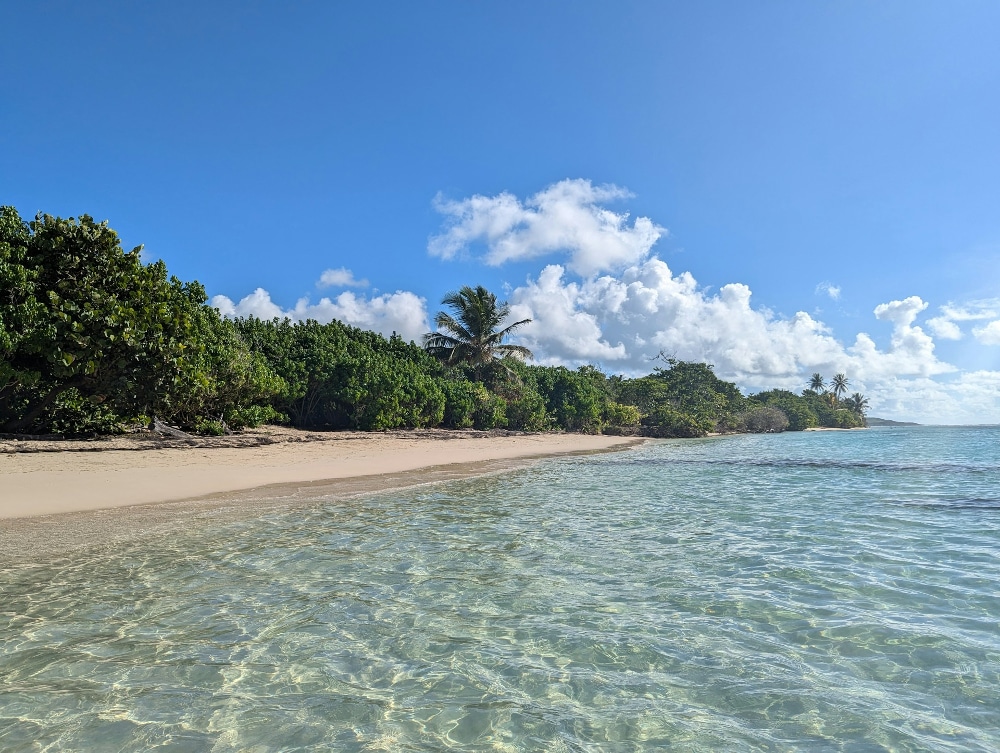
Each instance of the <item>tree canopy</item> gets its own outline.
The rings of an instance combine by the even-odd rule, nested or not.
[[[185,284],[168,276],[162,262],[146,265],[140,260],[140,247],[123,253],[116,232],[86,215],[65,220],[42,214],[25,224],[11,207],[3,207],[0,225],[0,288],[3,292],[3,305],[0,309],[0,340],[4,365],[0,377],[0,431],[23,431],[69,389],[96,403],[109,402],[116,410],[147,412],[161,407],[159,401],[189,365],[198,348],[191,338],[196,310],[205,302],[205,292],[198,283]]]
[[[208,305],[202,285],[169,276],[163,262],[143,264],[140,247],[125,251],[115,231],[86,215],[65,219],[40,214],[26,223],[12,207],[0,207],[0,432],[78,434],[117,432],[159,418],[192,432],[219,433],[270,421],[312,428],[377,430],[425,427],[596,432],[689,438],[711,432],[800,430],[814,426],[862,426],[869,401],[858,392],[845,399],[847,376],[838,373],[831,382],[833,392],[819,394],[826,381],[817,373],[800,396],[780,389],[745,397],[735,385],[718,377],[709,364],[666,359],[666,367],[637,378],[606,374],[594,367],[537,366],[522,362],[533,355],[526,347],[504,342],[530,319],[509,322],[511,308],[483,287],[464,287],[442,299],[448,310],[436,314],[437,331],[425,335],[422,345],[332,322],[224,318]]]
[[[441,302],[451,309],[451,313],[441,311],[434,317],[438,331],[427,333],[424,337],[424,345],[428,353],[449,365],[468,364],[481,376],[484,367],[501,358],[510,357],[531,360],[534,354],[524,346],[503,343],[506,339],[521,327],[532,321],[527,318],[502,327],[510,312],[510,306],[505,302],[498,302],[495,295],[481,286],[474,287],[464,286],[459,291],[447,294]]]

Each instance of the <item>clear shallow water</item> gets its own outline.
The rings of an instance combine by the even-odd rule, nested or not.
[[[619,454],[555,460],[525,471],[232,521],[203,514],[189,530],[137,534],[136,541],[0,571],[0,750],[391,751],[889,750],[988,751],[1000,749],[1000,429],[914,428],[660,442]]]

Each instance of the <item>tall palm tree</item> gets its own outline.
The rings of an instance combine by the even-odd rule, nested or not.
[[[483,368],[498,359],[508,356],[527,359],[533,359],[533,353],[526,347],[502,343],[516,330],[533,320],[523,319],[500,329],[510,312],[510,305],[505,302],[498,302],[495,295],[481,286],[474,287],[464,286],[459,291],[450,293],[442,299],[442,303],[451,309],[451,314],[444,311],[437,312],[434,320],[438,331],[425,334],[423,340],[425,350],[449,365],[464,363],[473,366],[477,380],[481,377]]]
[[[812,374],[809,385],[809,388],[817,392],[825,391],[826,385],[823,376],[817,372]]]
[[[846,375],[842,373],[838,373],[832,378],[830,387],[837,401],[846,393],[849,385]]]

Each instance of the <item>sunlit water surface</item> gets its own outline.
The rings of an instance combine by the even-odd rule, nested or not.
[[[554,460],[504,475],[233,519],[203,514],[168,531],[137,532],[131,543],[85,549],[67,559],[0,567],[0,751],[289,751],[323,749],[342,751],[582,751],[699,750],[996,751],[1000,744],[1000,429],[909,428],[657,442],[624,453]]]

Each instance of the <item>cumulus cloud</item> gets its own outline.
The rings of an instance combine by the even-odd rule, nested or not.
[[[888,378],[870,385],[867,393],[871,401],[870,414],[892,418],[896,417],[925,423],[962,424],[1000,423],[1000,371],[981,370],[959,374],[953,379],[940,380],[928,378]]]
[[[930,330],[940,339],[955,340],[960,340],[963,336],[961,329],[955,322],[943,317],[936,317],[928,319],[926,323]]]
[[[317,304],[310,303],[308,298],[300,298],[292,309],[284,309],[272,301],[269,293],[261,287],[237,302],[223,295],[213,297],[210,304],[224,316],[235,317],[252,316],[266,320],[287,318],[293,321],[303,321],[310,319],[325,323],[335,319],[353,326],[382,333],[388,337],[394,332],[407,340],[419,340],[428,330],[428,317],[425,300],[408,291],[401,291],[367,298],[346,290],[335,298],[324,297]]]
[[[958,323],[1000,319],[1000,299],[981,299],[960,304],[950,303],[940,307],[940,314],[928,320],[927,325],[937,336],[943,339],[956,340],[962,339],[963,335],[962,329]],[[990,331],[990,325],[973,329],[973,335],[982,342],[989,345]],[[983,340],[980,333],[984,333],[987,339]]]
[[[874,311],[876,318],[893,322],[900,327],[910,327],[920,312],[927,308],[928,304],[916,296],[911,296],[903,300],[890,302],[878,305]]]
[[[576,281],[566,279],[566,270],[559,265],[549,265],[536,278],[513,290],[510,296],[517,318],[532,317],[532,323],[523,329],[522,340],[550,362],[586,363],[599,360],[609,369],[630,373],[644,373],[660,351],[681,359],[713,362],[719,375],[749,388],[798,385],[803,375],[813,371],[850,373],[862,381],[894,376],[931,376],[955,370],[935,357],[933,339],[915,324],[915,317],[928,306],[917,296],[877,306],[875,316],[894,325],[888,349],[880,349],[870,335],[861,332],[848,347],[839,342],[824,324],[803,311],[785,319],[751,303],[751,291],[745,284],[731,283],[712,294],[700,288],[689,273],[674,274],[665,262],[654,257],[626,269],[620,276],[607,275]]]
[[[433,205],[445,218],[445,231],[429,240],[428,250],[431,254],[446,259],[451,259],[478,244],[485,244],[485,263],[495,266],[511,261],[528,259],[559,252],[568,254],[568,268],[581,275],[586,276],[636,263],[647,257],[653,245],[666,231],[646,217],[638,217],[629,224],[629,214],[610,211],[602,204],[631,196],[626,190],[613,185],[594,186],[589,180],[563,180],[522,201],[512,194],[505,192],[492,197],[479,195],[459,200],[448,200],[439,195]]]
[[[988,345],[1000,345],[1000,320],[995,320],[982,327],[973,329],[973,334],[979,342]]]
[[[808,373],[847,373],[853,390],[864,392],[872,402],[872,414],[931,422],[982,422],[991,416],[1000,422],[1000,372],[955,375],[958,369],[935,356],[933,338],[916,322],[928,304],[916,296],[880,304],[873,312],[875,318],[893,326],[887,347],[879,347],[872,335],[862,332],[846,343],[838,340],[827,326],[803,311],[785,318],[752,303],[752,292],[745,284],[731,283],[713,293],[701,288],[689,272],[673,273],[665,262],[654,257],[625,269],[620,275],[572,279],[562,265],[549,265],[523,285],[510,291],[513,317],[534,319],[522,331],[518,341],[534,350],[540,363],[576,366],[595,362],[609,372],[633,375],[648,373],[656,364],[658,354],[712,363],[718,376],[735,382],[748,392],[777,387],[801,391]]]
[[[317,287],[337,287],[341,288],[346,287],[368,287],[369,283],[367,279],[363,279],[359,280],[355,278],[352,271],[346,268],[342,267],[335,269],[328,269],[323,272],[320,279],[317,283]]]
[[[241,299],[238,303],[234,303],[231,299],[223,295],[216,295],[211,300],[210,305],[218,310],[223,317],[254,317],[264,320],[294,318],[272,301],[268,292],[259,286],[254,292]]]
[[[824,281],[817,285],[815,290],[816,294],[824,294],[828,296],[833,300],[839,300],[841,293],[841,287],[834,285],[830,282]]]

